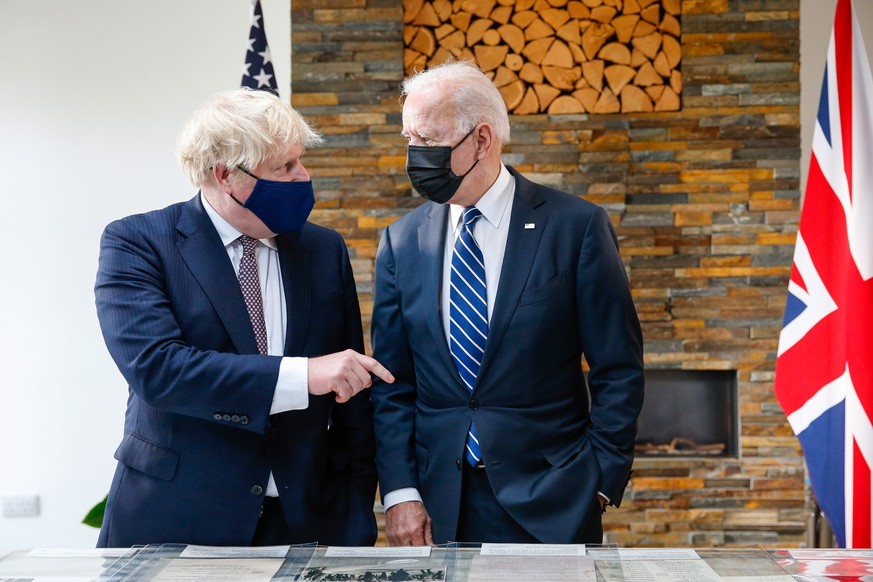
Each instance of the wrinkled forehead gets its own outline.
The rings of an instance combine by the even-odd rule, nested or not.
[[[416,134],[433,138],[451,137],[456,131],[456,114],[454,101],[442,91],[434,92],[427,92],[421,91],[407,96],[403,105],[402,119],[404,132],[408,135]]]

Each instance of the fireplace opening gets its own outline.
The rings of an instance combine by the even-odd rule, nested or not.
[[[646,390],[644,404],[638,422],[638,432],[635,444],[636,456],[658,457],[695,456],[734,457],[738,455],[737,375],[735,370],[645,370]]]

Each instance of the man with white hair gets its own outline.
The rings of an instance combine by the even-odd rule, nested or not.
[[[403,133],[408,139],[407,174],[415,190],[429,201],[385,229],[377,255],[372,337],[374,354],[398,379],[392,384],[376,381],[373,387],[379,481],[386,508],[386,534],[392,546],[450,542],[501,542],[598,543],[602,541],[601,511],[607,503],[618,506],[630,475],[637,418],[643,401],[642,336],[612,225],[605,211],[582,199],[533,183],[500,161],[501,146],[509,142],[510,127],[506,107],[497,88],[479,69],[469,63],[455,62],[421,72],[404,81]],[[586,385],[582,357],[591,366]]]
[[[310,177],[301,160],[306,147],[319,144],[320,138],[293,108],[267,92],[238,89],[218,94],[195,113],[179,140],[179,164],[200,191],[192,200],[113,222],[103,233],[95,291],[98,317],[108,349],[129,386],[124,436],[115,456],[119,464],[111,486],[98,545],[112,547],[170,542],[227,546],[269,545],[313,542],[347,545],[372,545],[377,535],[372,506],[376,489],[370,391],[371,373],[390,383],[394,377],[375,360],[364,355],[359,306],[347,249],[339,234],[306,221],[315,201]]]

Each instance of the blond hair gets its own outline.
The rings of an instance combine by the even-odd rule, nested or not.
[[[323,140],[292,107],[271,93],[243,88],[219,92],[196,111],[179,137],[177,152],[179,164],[194,186],[201,187],[207,182],[215,165],[220,164],[232,169],[241,168],[251,170],[268,158],[279,153],[283,147],[298,144],[308,147],[320,144]]]

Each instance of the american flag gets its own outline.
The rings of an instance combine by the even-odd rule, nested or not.
[[[241,86],[268,91],[278,96],[278,87],[265,32],[260,0],[251,0],[251,25],[244,65]]]
[[[841,547],[870,548],[873,537],[871,487],[873,460],[873,260],[873,82],[864,45],[851,0],[838,0],[812,143],[812,153],[789,285],[784,325],[779,338],[774,392],[802,446],[814,494]]]

